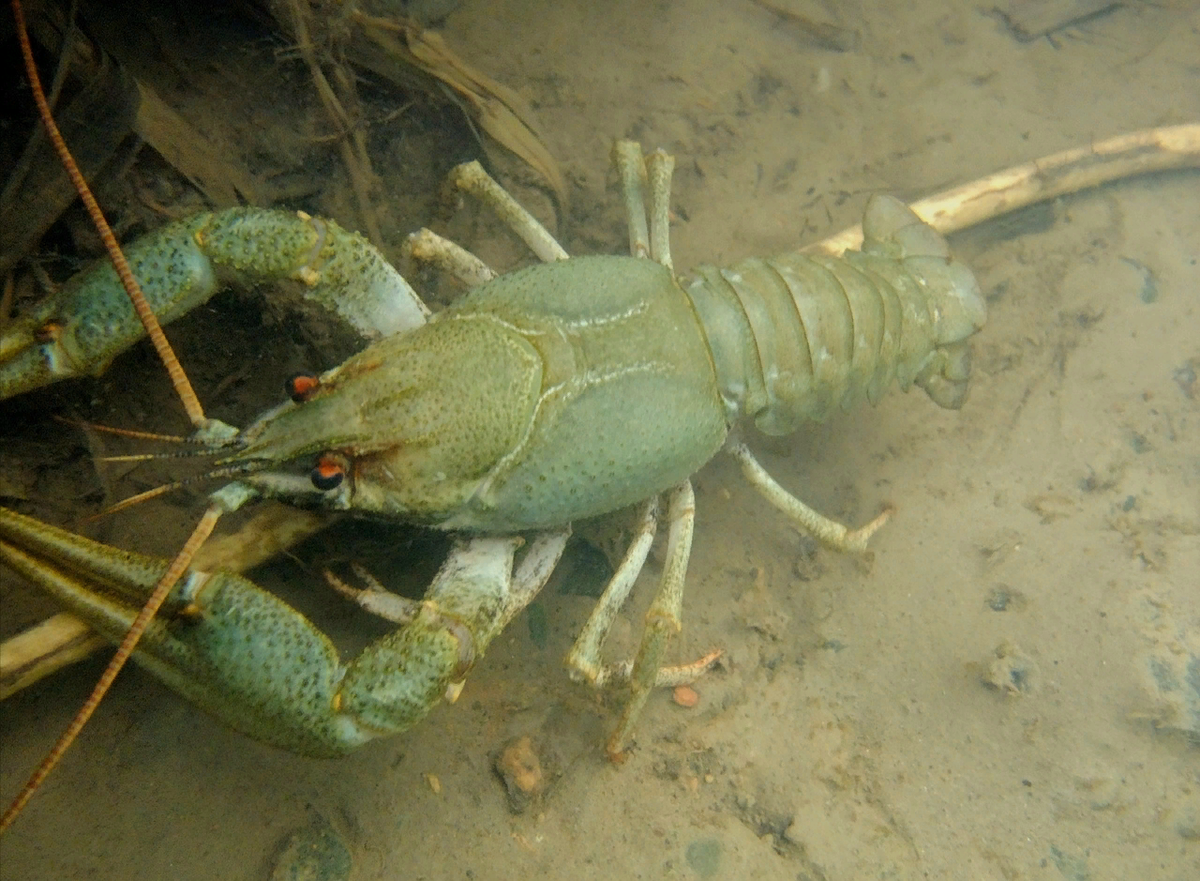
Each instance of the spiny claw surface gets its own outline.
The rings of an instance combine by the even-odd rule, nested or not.
[[[179,583],[141,641],[134,659],[187,699],[234,728],[260,740],[307,756],[330,757],[347,753],[370,739],[403,731],[423,718],[464,674],[462,657],[482,654],[498,616],[475,637],[469,629],[480,619],[447,623],[449,613],[428,599],[412,623],[375,641],[347,665],[342,663],[332,642],[300,613],[244,577],[224,572],[190,573]],[[0,562],[37,584],[113,642],[120,642],[168,561],[111,548],[0,507]],[[507,538],[490,547],[492,568],[472,572],[473,578],[456,589],[470,601],[480,597],[481,579],[505,580],[500,592],[506,592],[515,542]],[[471,638],[469,652],[461,643]]]
[[[204,213],[169,224],[143,237],[125,249],[127,258],[150,307],[163,325],[183,315],[225,287],[292,282],[302,299],[314,301],[325,312],[336,313],[363,337],[373,338],[422,325],[429,311],[398,272],[364,239],[332,222],[297,212],[255,208],[235,208],[215,213]],[[102,373],[114,358],[142,338],[145,332],[112,265],[104,260],[86,269],[28,313],[15,319],[0,334],[0,400],[27,392],[62,379]]]

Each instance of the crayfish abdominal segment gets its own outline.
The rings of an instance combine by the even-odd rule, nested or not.
[[[174,314],[227,279],[295,279],[378,341],[314,381],[292,381],[287,399],[235,437],[217,436],[218,472],[235,478],[210,497],[225,511],[261,496],[417,523],[472,536],[457,541],[422,603],[401,613],[402,626],[344,665],[323,636],[294,612],[233,575],[204,592],[202,624],[159,637],[149,664],[170,684],[227,722],[261,739],[317,756],[342,753],[371,737],[403,730],[460,687],[463,676],[503,626],[535,596],[559,557],[572,521],[641,503],[641,526],[566,661],[577,677],[596,684],[623,683],[630,695],[607,750],[620,756],[651,688],[693,680],[712,665],[717,653],[677,667],[666,664],[667,644],[681,626],[683,590],[695,519],[690,477],[723,448],[737,459],[750,483],[795,525],[831,548],[860,553],[888,512],[855,531],[822,516],[775,483],[733,431],[747,421],[767,434],[783,434],[864,400],[875,402],[891,384],[921,387],[941,407],[960,407],[967,393],[970,339],[985,323],[984,301],[970,271],[950,257],[945,240],[896,199],[873,197],[865,208],[863,248],[838,258],[788,254],[675,276],[667,236],[671,158],[658,150],[644,160],[637,144],[620,141],[615,151],[635,255],[572,257],[474,162],[454,171],[454,183],[489,203],[548,262],[491,278],[431,319],[407,284],[360,238],[302,215],[238,209],[178,222],[130,248],[160,309]],[[0,338],[0,396],[18,394],[69,374],[51,367],[58,355],[28,330],[59,316],[75,373],[99,371],[120,349],[108,342],[128,305],[102,270],[91,270],[58,301]],[[601,659],[604,639],[639,574],[658,525],[658,495],[666,494],[667,554],[635,658],[609,665]],[[10,565],[44,533],[70,545],[51,528],[4,511],[0,519],[0,550]],[[432,246],[439,258],[478,280],[491,276],[447,247]],[[61,549],[43,555],[29,571],[59,572]],[[84,557],[120,553],[77,539]],[[517,533],[533,534],[519,559]],[[377,590],[354,597],[370,609]],[[63,599],[86,612],[89,601]]]

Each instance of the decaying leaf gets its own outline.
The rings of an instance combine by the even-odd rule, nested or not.
[[[560,207],[566,204],[566,186],[560,168],[535,128],[532,109],[512,90],[465,63],[436,33],[425,29],[414,20],[400,16],[388,18],[374,16],[343,4],[329,4],[316,0],[271,0],[267,7],[283,33],[298,44],[303,55],[317,45],[329,48],[324,57],[335,65],[343,63],[362,68],[391,83],[455,100],[482,130],[533,168],[549,185]]]
[[[550,184],[560,206],[565,205],[566,195],[565,183],[558,165],[532,124],[532,111],[516,92],[470,67],[453,53],[438,34],[423,30],[412,24],[396,24],[387,20],[360,16],[359,21],[367,38],[401,62],[411,63],[448,86],[463,101],[486,132],[532,167]],[[396,40],[395,34],[401,35],[405,43]]]

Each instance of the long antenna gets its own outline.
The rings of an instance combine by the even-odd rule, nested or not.
[[[211,533],[223,511],[221,507],[214,504],[207,509],[184,546],[168,568],[134,621],[119,647],[84,704],[0,819],[0,833],[10,825],[49,774],[56,766],[86,724],[135,648],[146,628],[178,580],[190,566],[192,559]]]
[[[206,422],[201,405],[143,296],[112,232],[71,155],[52,117],[35,64],[20,0],[11,0],[15,21],[26,70],[40,115],[52,142],[100,234],[138,314],[168,372],[191,421],[198,427]],[[56,766],[87,722],[136,647],[144,631],[176,583],[188,568],[195,554],[211,534],[224,509],[214,503],[207,509],[191,535],[160,580],[136,618],[84,705],[0,819],[0,833],[11,824],[47,776]]]

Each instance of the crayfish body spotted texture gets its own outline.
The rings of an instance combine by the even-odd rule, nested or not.
[[[290,609],[243,620],[225,619],[221,648],[193,664],[187,649],[167,651],[170,673],[156,660],[150,668],[214,714],[256,737],[311,754],[334,754],[415,724],[442,695],[455,696],[467,671],[506,622],[531,601],[559,557],[571,521],[643,502],[641,527],[566,661],[575,675],[596,685],[625,682],[631,693],[608,750],[619,755],[650,689],[695,679],[716,656],[676,667],[664,665],[667,642],[678,631],[695,508],[689,477],[724,447],[737,459],[750,482],[797,526],[834,548],[859,552],[888,514],[855,531],[820,516],[775,483],[730,431],[746,420],[768,434],[783,434],[865,399],[874,403],[891,383],[920,386],[943,407],[962,406],[970,370],[969,339],[985,322],[985,304],[970,270],[952,260],[943,238],[896,199],[875,196],[865,209],[863,249],[838,258],[793,254],[675,277],[666,240],[671,158],[658,151],[645,162],[636,144],[621,142],[615,155],[626,193],[633,256],[567,257],[541,226],[474,164],[455,170],[457,185],[489,202],[548,262],[493,278],[431,319],[415,294],[362,239],[305,215],[240,208],[177,225],[182,231],[138,247],[162,268],[155,296],[170,299],[172,256],[183,251],[205,268],[176,280],[191,304],[230,277],[295,279],[376,341],[240,432],[231,432],[214,446],[218,473],[235,479],[213,495],[231,509],[256,496],[379,515],[478,536],[458,543],[422,604],[402,601],[386,615],[403,626],[345,666],[324,647],[303,659],[254,660],[265,696],[231,692],[213,672],[222,652],[246,654],[246,645],[272,642],[238,628],[272,628],[274,618],[296,624]],[[98,372],[129,342],[111,314],[120,311],[96,268],[79,284],[104,286],[104,318],[111,343],[63,356],[47,336],[31,318],[0,342],[0,395],[10,397],[64,375]],[[668,492],[668,539],[661,580],[634,660],[607,665],[600,660],[602,643],[647,556],[663,492]],[[36,581],[63,565],[64,549],[32,550],[40,524],[8,513],[0,521],[0,557]],[[213,226],[253,236],[257,226],[286,232],[287,250],[221,243],[205,232]],[[46,306],[43,314],[95,324],[86,299]],[[515,544],[503,535],[540,532],[513,572]],[[55,593],[85,614],[86,572],[73,589]],[[190,639],[183,625],[147,638],[164,644]],[[294,685],[316,677],[330,686],[315,696]],[[491,271],[457,261],[461,276],[487,277]],[[361,591],[362,604],[377,611],[380,591]],[[100,559],[107,551],[89,543],[82,556]],[[650,182],[649,212],[640,192]]]

